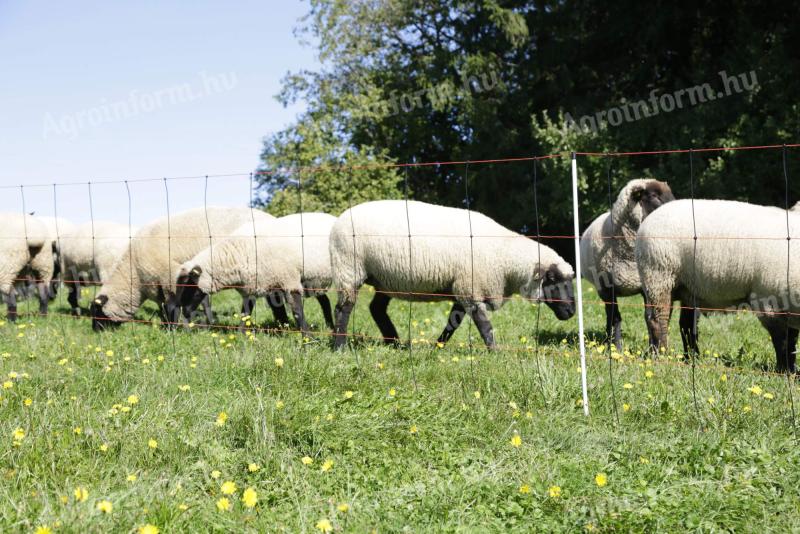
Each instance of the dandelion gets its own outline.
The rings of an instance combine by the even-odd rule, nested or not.
[[[474,391],[473,396],[474,394],[475,399],[480,399],[481,397],[481,392],[479,391]]]
[[[107,500],[100,500],[96,505],[97,510],[106,514],[110,514],[112,512],[113,506],[111,502]]]
[[[276,367],[281,368],[284,366],[284,359],[280,357],[276,357],[274,360],[274,363]]]
[[[248,466],[248,470],[249,472],[254,473],[260,470],[261,469],[260,465],[259,465],[255,463],[250,463]]]
[[[52,534],[52,530],[46,525],[42,525],[40,526],[39,526],[35,529],[34,534]]]
[[[714,397],[709,397],[708,396],[707,401],[710,405],[714,405],[715,404],[715,400]]]
[[[107,443],[104,443],[99,446],[99,450],[102,452],[107,452],[109,447]]]
[[[258,499],[257,492],[251,487],[249,487],[244,490],[242,497],[242,501],[246,507],[251,508],[255,507],[257,503]]]
[[[742,413],[747,413],[751,412],[752,408],[748,405],[745,405],[742,410],[744,412]]]
[[[88,498],[88,491],[83,487],[79,487],[81,486],[75,488],[73,494],[77,502],[83,502],[87,500]]]
[[[521,436],[519,434],[515,433],[511,439],[510,443],[513,447],[518,448],[521,446],[522,442]]]
[[[305,465],[310,465],[312,464],[314,460],[310,457],[309,456],[305,456],[301,458],[301,462]]]
[[[768,392],[763,394],[763,398],[769,400],[770,400],[774,399],[774,395],[772,393],[768,393]]]
[[[723,382],[727,382],[727,375],[723,373],[720,377],[720,381]]]
[[[228,498],[224,497],[222,497],[216,501],[216,506],[219,511],[229,511],[231,508],[231,504]]]
[[[150,438],[148,441],[148,447],[151,449],[157,449],[158,445],[158,443],[156,439]]]
[[[182,503],[178,505],[178,509],[182,511],[184,511],[188,510],[188,505],[184,504],[186,503]]]
[[[278,410],[280,410],[284,408],[285,404],[282,400],[279,400],[275,402],[275,408]]]
[[[531,489],[529,485],[527,484],[522,484],[519,488],[519,493],[524,494],[529,494],[531,493]]]
[[[33,401],[31,398],[25,398],[23,402],[24,406],[28,407],[32,405]]]
[[[127,475],[126,480],[129,482],[135,482],[138,478],[136,474],[130,473],[132,474]]]
[[[20,441],[24,439],[26,434],[25,433],[24,429],[20,428],[17,428],[13,431],[12,436],[14,441]]]
[[[139,397],[136,395],[129,395],[127,399],[127,403],[131,405],[134,405],[138,403],[139,401]]]
[[[154,525],[150,524],[145,525],[138,528],[138,534],[159,534],[160,531],[158,527]]]
[[[225,495],[231,495],[236,492],[237,488],[235,482],[231,481],[225,481],[221,486],[221,492]]]
[[[178,388],[181,392],[185,392],[190,390],[190,386],[186,384],[182,385],[179,385]]]
[[[417,425],[412,425],[409,429],[409,433],[414,434],[418,433],[418,429]]]
[[[74,434],[78,435],[82,434],[82,428],[80,427],[74,427],[73,432]]]
[[[344,399],[350,399],[353,397],[354,393],[353,391],[349,390],[348,390],[344,392]]]
[[[227,414],[223,411],[218,414],[215,423],[216,426],[220,427],[224,426],[228,418]]]
[[[562,493],[562,490],[560,486],[550,486],[548,490],[548,493],[549,497],[554,499],[557,498],[561,497]]]
[[[327,414],[325,418],[327,422],[328,421],[333,421],[334,417],[334,414],[330,413],[332,414]]]
[[[763,392],[762,388],[761,388],[757,385],[755,385],[747,389],[749,391],[755,395],[760,396]]]
[[[8,380],[3,382],[3,389],[10,389],[14,387],[14,383],[12,381]]]
[[[342,513],[345,513],[349,512],[350,508],[349,504],[345,503],[341,503],[337,505],[337,510]]]
[[[623,411],[626,412],[630,411],[631,407],[631,405],[627,403],[623,403],[622,408],[623,406]]]
[[[648,379],[650,379],[654,376],[654,372],[650,370],[647,370],[645,373],[645,377]]]
[[[390,397],[394,397],[396,394],[396,389],[394,388],[390,388],[388,393]]]
[[[332,469],[333,465],[334,467],[334,462],[329,459],[325,460],[325,461],[321,467],[321,472],[327,472]]]
[[[210,475],[212,479],[217,479],[221,476],[221,472],[218,470],[213,470]]]
[[[327,519],[319,519],[315,525],[315,528],[321,531],[323,534],[327,534],[332,531],[332,526],[331,522]]]
[[[595,477],[595,482],[598,487],[603,487],[607,485],[607,480],[608,482],[607,475],[604,473],[598,473]]]
[[[623,386],[624,389],[632,389],[634,387],[633,384],[629,383],[625,383]]]

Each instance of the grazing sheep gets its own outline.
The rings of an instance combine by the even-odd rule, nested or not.
[[[166,325],[175,324],[179,318],[180,309],[175,299],[175,277],[182,263],[193,257],[211,243],[218,243],[231,236],[234,230],[245,223],[261,219],[275,219],[270,215],[256,209],[227,207],[209,207],[189,210],[169,217],[163,217],[145,226],[132,238],[130,250],[125,252],[103,284],[92,305],[93,329],[98,330],[131,319],[145,299],[155,300],[160,306],[162,322]],[[206,306],[206,311],[210,316],[210,309]]]
[[[76,230],[76,225],[66,219],[59,217],[48,217],[36,216],[36,219],[40,221],[45,225],[53,247],[54,260],[53,281],[47,287],[40,281],[36,283],[39,288],[39,294],[42,295],[42,288],[49,289],[49,299],[54,299],[57,294],[58,288],[61,278],[61,263],[60,259],[61,251],[61,237]]]
[[[54,267],[53,250],[47,229],[42,222],[31,216],[14,213],[0,213],[0,292],[6,301],[9,321],[16,321],[17,314],[15,282],[28,271],[37,280],[43,282],[39,287],[40,314],[46,315],[48,298],[47,289],[52,279]]]
[[[789,240],[790,257],[787,253],[787,222],[793,240],[800,237],[800,216],[782,209],[721,200],[680,200],[667,204],[650,215],[642,224],[637,235],[635,253],[646,301],[650,304],[645,313],[652,348],[667,347],[669,318],[673,299],[680,300],[682,306],[718,309],[739,306],[752,308],[770,335],[776,353],[777,369],[795,372],[795,346],[800,325],[800,295],[792,289],[800,285],[800,245]],[[686,348],[698,352],[695,314],[681,314],[680,331]]]
[[[309,329],[303,314],[302,296],[315,296],[320,304],[327,325],[333,329],[331,306],[326,293],[331,284],[331,267],[329,249],[329,235],[336,218],[325,213],[304,213],[259,222],[254,229],[252,224],[245,224],[234,232],[235,236],[204,250],[182,265],[178,277],[179,297],[184,310],[192,310],[205,296],[227,288],[236,288],[248,304],[250,295],[265,296],[278,321],[284,324],[288,321],[282,302],[274,298],[275,292],[289,302],[298,327],[304,332]],[[242,312],[249,315],[249,306]]]
[[[106,221],[97,221],[75,227],[72,231],[60,235],[61,270],[64,274],[64,283],[68,289],[68,299],[73,315],[80,315],[79,298],[81,282],[101,283],[108,279],[115,264],[129,248],[131,236],[138,230],[127,225]]]
[[[580,241],[583,276],[595,286],[601,299],[605,302],[606,322],[606,335],[609,342],[613,341],[618,350],[622,350],[621,331],[622,318],[617,305],[617,297],[629,296],[641,293],[641,285],[634,254],[636,233],[643,219],[666,202],[674,200],[672,192],[667,183],[652,179],[636,179],[629,182],[620,192],[610,212],[606,212],[595,219],[584,232]]]
[[[376,293],[369,309],[386,343],[396,343],[400,337],[386,312],[391,298],[421,301],[449,300],[454,302],[447,325],[438,340],[444,344],[451,336],[467,312],[472,316],[487,347],[496,348],[487,310],[498,310],[512,294],[519,293],[525,297],[543,300],[562,321],[570,318],[575,312],[572,284],[573,268],[552,249],[505,228],[491,219],[477,212],[411,201],[385,200],[364,203],[345,211],[334,224],[330,241],[333,277],[339,293],[336,309],[335,347],[345,345],[347,324],[361,285],[366,283],[375,287]]]

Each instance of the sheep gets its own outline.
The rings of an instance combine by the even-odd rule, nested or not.
[[[636,233],[643,219],[660,206],[675,199],[667,183],[652,179],[636,179],[630,181],[620,192],[610,211],[605,212],[594,220],[583,233],[580,243],[583,276],[596,288],[600,297],[605,304],[606,320],[606,339],[614,344],[618,350],[622,350],[621,331],[621,316],[617,303],[617,297],[629,296],[641,293],[641,284],[634,256],[634,248]]]
[[[138,230],[127,225],[106,221],[93,221],[76,227],[60,236],[60,258],[61,270],[64,274],[64,283],[68,289],[68,301],[72,310],[72,314],[78,316],[81,312],[78,301],[81,280],[96,283],[101,283],[108,279],[115,264],[129,248],[132,235]]]
[[[368,282],[377,291],[370,305],[370,311],[386,343],[398,344],[399,336],[387,313],[387,308],[392,297],[408,300],[425,301],[449,300],[454,302],[447,325],[437,341],[443,344],[448,341],[467,312],[472,316],[487,347],[491,350],[497,348],[486,310],[498,310],[513,293],[544,301],[561,321],[569,319],[575,311],[572,283],[574,272],[571,266],[553,250],[506,228],[478,212],[429,204],[417,201],[384,200],[363,203],[343,212],[332,228],[330,242],[333,277],[339,296],[335,310],[334,346],[340,349],[346,342],[347,324],[361,285]]]
[[[660,208],[644,220],[637,234],[635,254],[647,306],[645,313],[652,349],[668,347],[668,323],[673,299],[680,300],[682,307],[721,309],[734,306],[751,307],[769,333],[775,350],[778,370],[795,372],[795,346],[800,325],[800,298],[790,290],[800,284],[800,248],[789,240],[787,253],[787,224],[791,238],[800,237],[800,219],[793,211],[732,201],[696,199],[674,201]],[[681,314],[680,329],[685,349],[698,353],[696,323],[696,313]]]
[[[315,296],[320,304],[327,326],[333,329],[332,310],[326,292],[331,284],[331,269],[329,249],[329,233],[337,217],[322,213],[303,213],[261,222],[255,226],[246,223],[234,232],[235,236],[204,250],[181,266],[177,283],[182,307],[191,310],[202,297],[229,287],[238,289],[247,303],[250,295],[266,296],[276,318],[282,324],[289,323],[283,304],[274,298],[276,293],[289,301],[297,325],[304,333],[309,329],[304,316],[302,302],[303,296]],[[249,314],[251,305],[242,314]]]
[[[54,257],[54,264],[53,279],[49,286],[44,286],[40,280],[37,284],[41,295],[43,288],[49,289],[49,299],[53,299],[56,297],[59,283],[61,279],[61,263],[60,259],[61,237],[64,235],[75,231],[76,225],[68,220],[61,217],[55,217],[35,216],[40,221],[45,225],[52,244]]]
[[[275,218],[261,211],[249,208],[209,207],[189,210],[170,217],[163,217],[145,226],[132,238],[130,249],[124,253],[103,284],[92,304],[93,330],[98,331],[131,319],[144,300],[151,299],[159,304],[162,322],[166,326],[175,324],[179,318],[180,309],[175,299],[175,274],[182,264],[212,243],[219,242],[230,236],[235,229],[249,221]],[[206,306],[207,313],[210,317],[210,309]]]
[[[17,314],[15,281],[21,279],[21,274],[30,271],[34,278],[42,282],[39,288],[40,314],[47,315],[47,289],[52,279],[54,267],[53,251],[47,229],[42,222],[28,215],[13,213],[0,213],[0,292],[6,301],[8,321],[16,321]]]

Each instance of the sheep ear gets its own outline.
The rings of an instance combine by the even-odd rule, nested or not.
[[[630,198],[635,202],[639,202],[642,198],[645,192],[645,188],[639,185],[638,185],[631,188],[630,194]]]

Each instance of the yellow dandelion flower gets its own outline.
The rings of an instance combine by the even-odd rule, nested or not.
[[[757,385],[755,385],[747,389],[749,391],[755,395],[760,396],[763,392],[762,388],[761,388]]]
[[[255,463],[250,463],[248,466],[248,471],[252,473],[254,473],[260,470],[261,468],[259,464]]]
[[[646,457],[640,456],[639,458],[639,462],[642,464],[648,464],[651,462]]]
[[[350,390],[346,390],[348,391],[345,391],[343,397],[346,399],[350,399],[354,396],[354,392]]]
[[[221,492],[225,495],[231,495],[236,492],[237,488],[235,482],[231,481],[224,481],[220,488]]]
[[[256,490],[251,487],[249,487],[244,490],[242,497],[242,501],[247,508],[253,508],[257,504],[258,498]]]
[[[178,509],[182,511],[184,511],[188,510],[188,505],[184,504],[186,503],[182,503],[178,505]]]
[[[126,480],[129,482],[135,482],[138,478],[138,476],[136,474],[132,473],[128,475],[127,474]]]
[[[88,491],[83,487],[76,487],[74,490],[73,494],[77,502],[83,502],[87,500],[88,498]]]
[[[710,405],[714,405],[715,404],[715,400],[714,397],[709,397],[708,396],[707,401]]]
[[[388,394],[390,395],[388,396],[394,397],[396,394],[396,389],[394,388],[390,388]]]
[[[159,534],[160,531],[158,527],[154,525],[150,524],[145,525],[138,528],[138,534]]]
[[[229,499],[225,497],[222,497],[216,501],[216,506],[219,511],[229,511],[231,508],[231,504]]]
[[[520,447],[522,443],[522,439],[520,435],[515,433],[511,439],[510,443],[513,447],[518,448]]]
[[[151,449],[157,449],[158,445],[158,441],[152,438],[148,440],[148,447]]]
[[[276,357],[274,360],[274,363],[276,367],[281,368],[284,366],[284,359],[280,357]]]
[[[743,413],[747,413],[751,412],[752,408],[748,405],[745,405],[743,408]]]
[[[654,372],[650,370],[647,370],[645,373],[645,377],[648,379],[652,378],[654,376]]]
[[[82,428],[80,427],[74,427],[73,429],[73,433],[77,435],[83,434],[82,433]]]
[[[475,399],[480,399],[481,397],[481,392],[479,391],[474,391],[474,393],[473,394]]]
[[[768,392],[763,394],[763,398],[770,400],[774,399],[774,395],[772,393],[768,393]]]
[[[561,497],[562,493],[562,490],[560,486],[550,486],[548,490],[548,494],[550,498],[557,498]]]
[[[607,476],[605,473],[598,473],[595,477],[595,482],[598,487],[602,487],[606,486],[608,481]]]
[[[278,411],[279,410],[283,409],[285,405],[284,401],[280,400],[279,400],[275,402],[275,407]]]
[[[180,391],[185,392],[190,390],[190,386],[186,384],[182,385],[179,385],[178,388]]]
[[[327,414],[325,418],[327,422],[328,421],[333,421],[334,417],[334,414],[330,413],[332,414]]]
[[[342,513],[345,513],[349,512],[350,508],[349,504],[345,503],[341,503],[337,505],[337,510]]]
[[[226,422],[228,417],[226,413],[223,411],[218,414],[215,423],[215,425],[220,427],[224,425]]]
[[[52,534],[52,530],[46,525],[42,525],[40,526],[39,526],[35,529],[34,534]]]
[[[315,528],[319,530],[324,534],[327,534],[332,531],[333,528],[331,522],[327,519],[319,519],[315,525]]]
[[[10,381],[4,381],[3,384],[3,389],[10,389],[14,387],[14,383],[13,382],[9,380]]]
[[[137,404],[139,401],[139,397],[136,395],[129,395],[127,399],[128,404],[133,405]]]
[[[326,459],[321,467],[321,471],[323,472],[327,472],[333,468],[334,464],[333,460],[328,459],[327,460]]]
[[[104,443],[99,446],[99,450],[102,452],[107,452],[109,447],[107,443]]]
[[[531,493],[531,489],[529,485],[527,484],[522,484],[519,488],[519,493],[524,494],[529,494]]]
[[[24,439],[26,434],[25,433],[24,429],[20,428],[16,428],[12,433],[13,440],[18,441],[20,441]]]
[[[629,383],[625,383],[623,386],[624,389],[632,389],[634,387],[633,384]]]
[[[96,505],[97,510],[106,514],[110,514],[113,510],[113,506],[111,502],[107,500],[100,500]]]
[[[213,470],[210,475],[212,479],[217,479],[221,476],[221,472],[218,470]]]
[[[409,432],[412,434],[416,434],[418,432],[418,428],[417,425],[413,425],[409,428]]]
[[[314,460],[310,457],[309,456],[305,456],[301,458],[301,462],[305,465],[310,465],[312,464]]]
[[[722,382],[726,382],[727,380],[727,376],[726,374],[722,374],[720,377],[720,381]]]
[[[26,406],[27,407],[32,405],[33,401],[31,398],[25,398],[23,402],[24,406]]]

